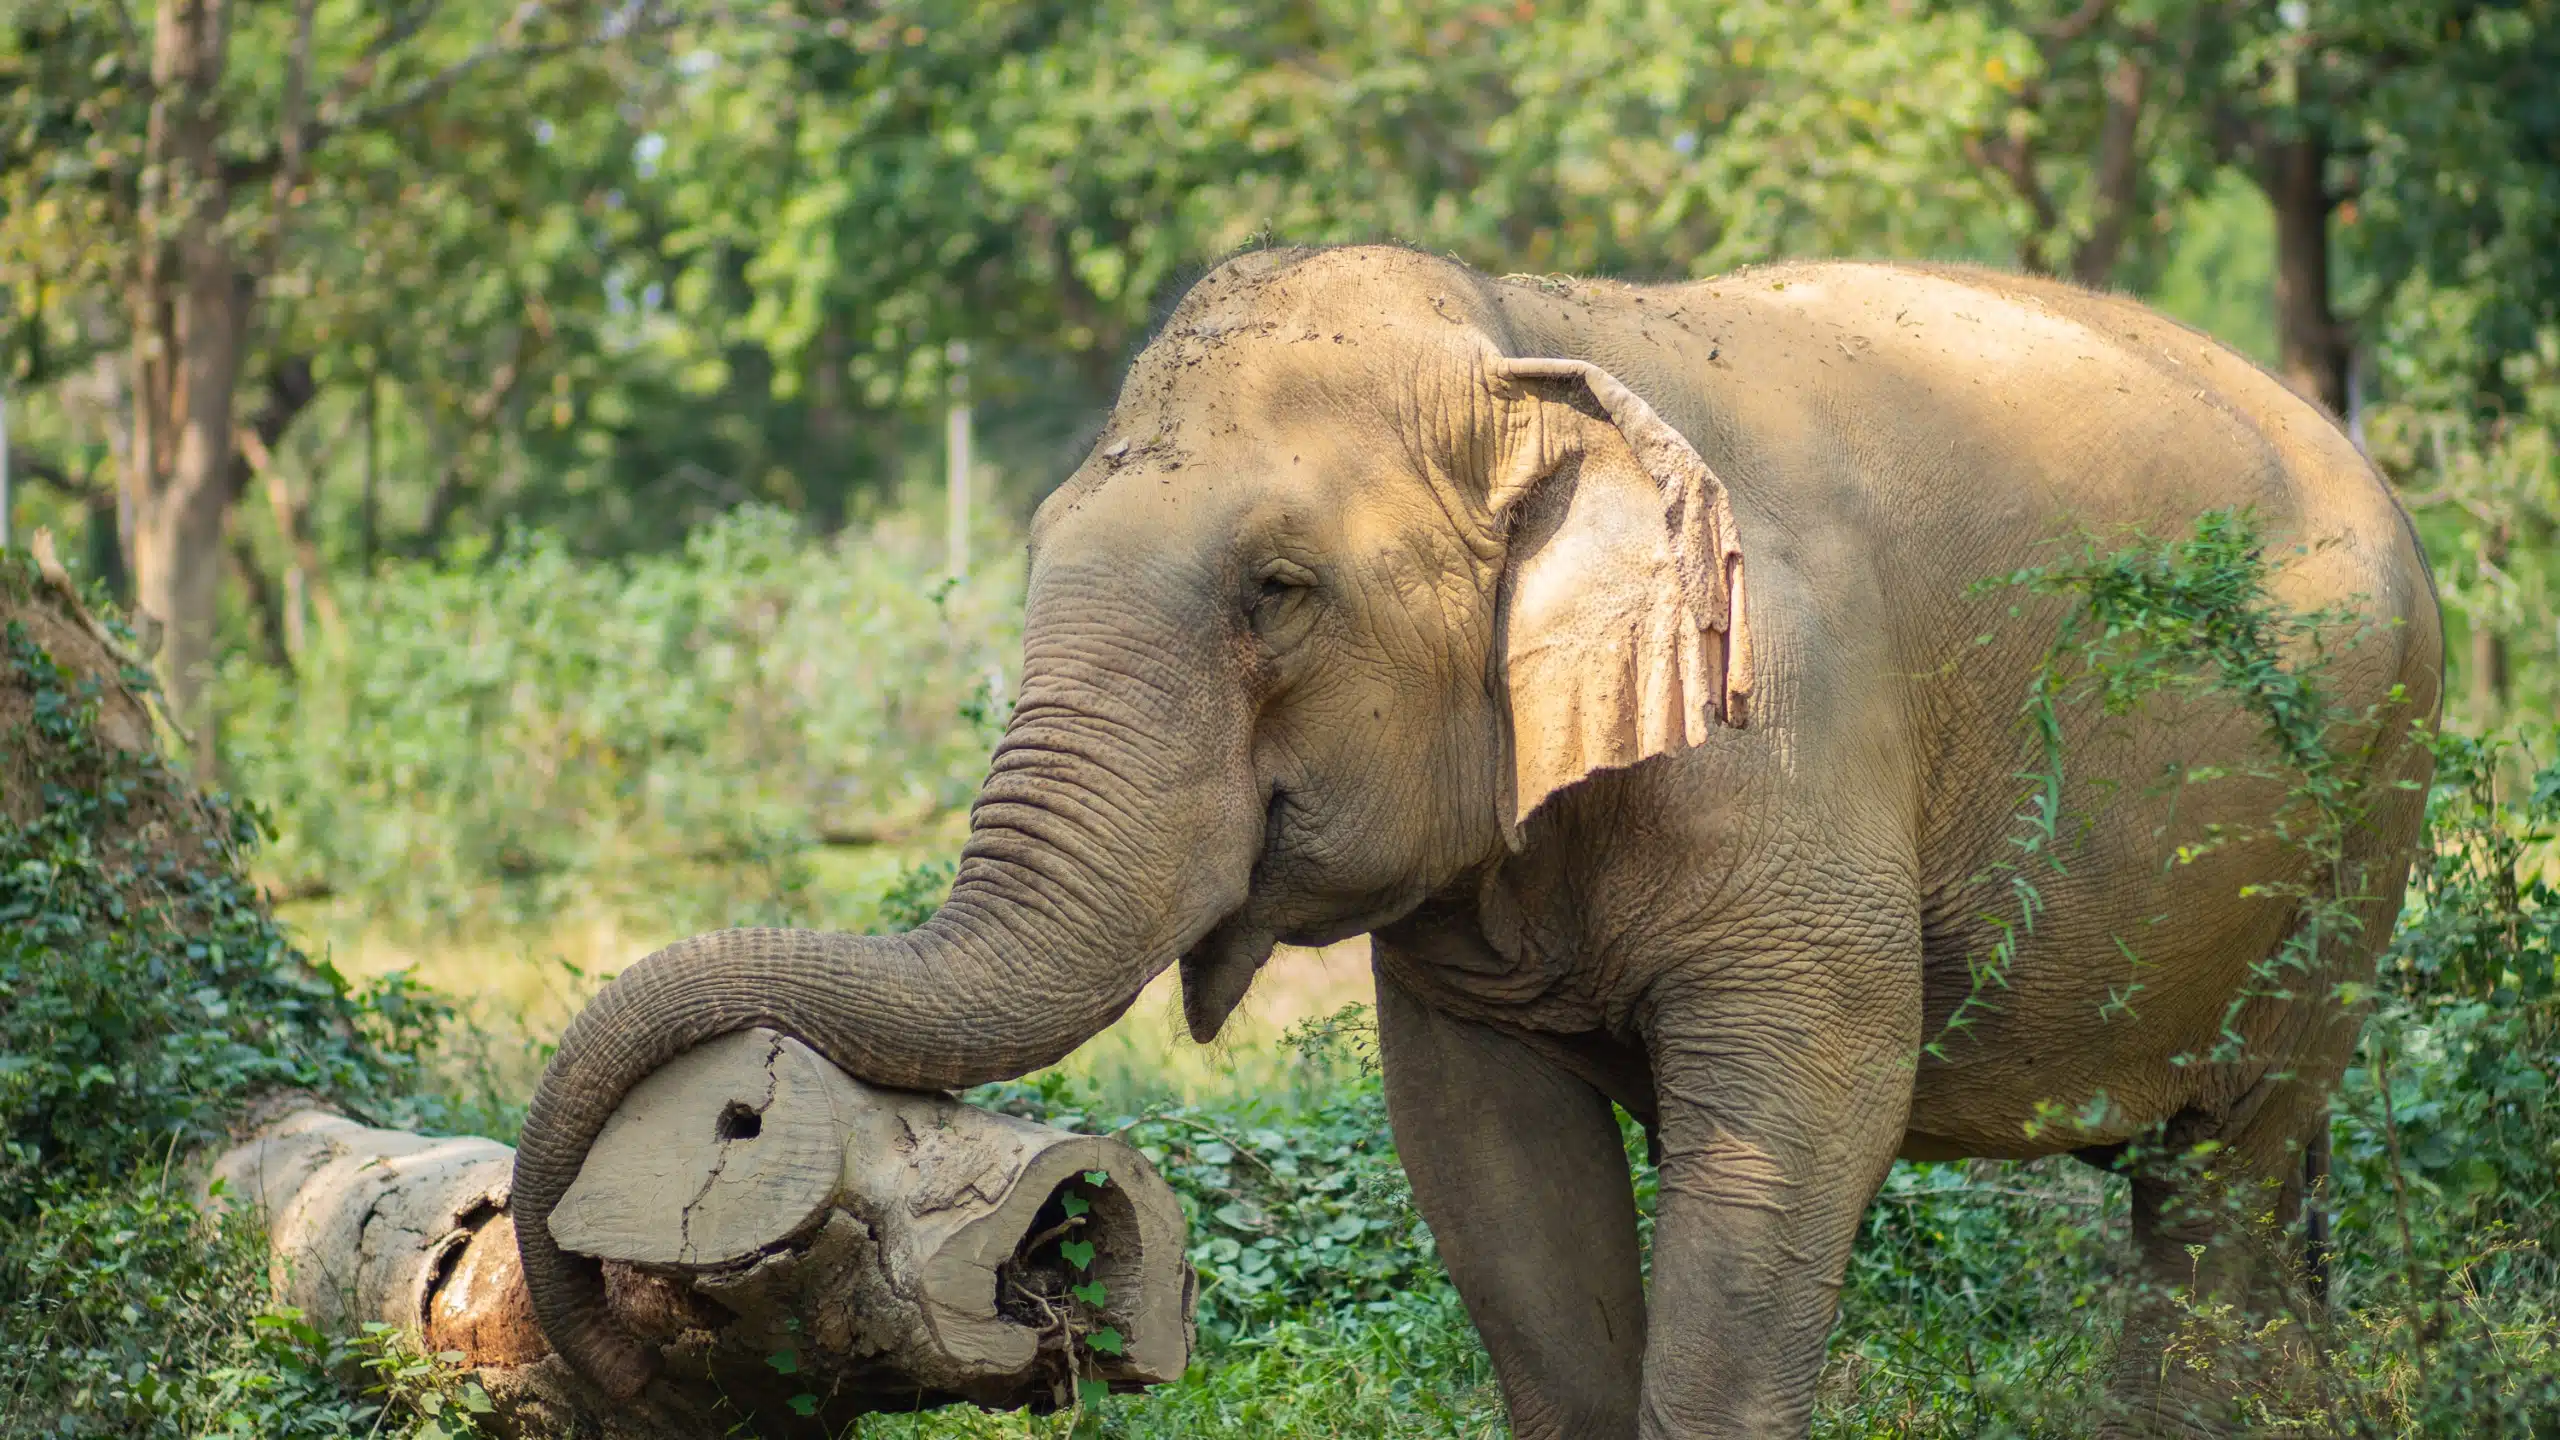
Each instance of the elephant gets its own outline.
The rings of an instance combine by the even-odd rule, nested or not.
[[[2251,826],[2287,803],[2252,716],[2225,694],[2192,692],[2126,715],[2062,714],[2076,822],[2000,984],[1978,994],[2020,798],[2020,704],[2068,602],[1977,585],[2048,559],[2065,536],[2174,535],[2209,511],[2245,509],[2263,529],[2274,601],[2353,629],[2321,673],[2364,728],[2352,762],[2374,795],[2333,856],[2370,874],[2335,973],[2371,975],[2419,837],[2443,672],[2434,583],[2406,514],[2336,421],[2245,358],[2131,300],[1989,269],[1877,262],[1787,262],[1669,286],[1488,274],[1394,245],[1252,250],[1198,279],[1136,358],[1089,454],[1032,519],[1019,701],[990,763],[949,898],[922,928],[892,936],[739,928],[676,942],[621,973],[566,1030],[530,1107],[512,1193],[537,1318],[563,1357],[614,1395],[645,1387],[655,1356],[604,1318],[598,1270],[555,1246],[544,1221],[623,1093],[688,1046],[752,1025],[791,1033],[868,1083],[954,1090],[1048,1066],[1109,1024],[1170,964],[1193,1036],[1215,1037],[1275,947],[1371,935],[1386,1104],[1400,1158],[1523,1436],[1803,1436],[1860,1219],[1896,1158],[2077,1156],[2130,1169],[2136,1267],[2153,1282],[2261,1297],[2286,1275],[2199,1195],[2237,1193],[2282,1222],[2295,1214],[2361,1014],[2311,985],[2253,987],[2295,909],[2242,891],[2312,864]],[[2214,1398],[2134,1343],[2172,1318],[2135,1306],[2109,1421],[2127,1433],[2214,1433]],[[1648,1279],[1615,1105],[1650,1130],[1660,1170]],[[2135,1160],[2161,1134],[2215,1156],[2204,1171]]]

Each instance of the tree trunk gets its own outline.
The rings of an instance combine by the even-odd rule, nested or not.
[[[474,493],[465,469],[467,458],[462,449],[484,434],[514,394],[539,338],[530,325],[517,329],[508,358],[492,372],[485,386],[465,403],[463,435],[450,441],[454,448],[447,451],[448,432],[429,409],[430,452],[435,456],[436,477],[419,531],[409,543],[409,554],[420,557],[432,556],[441,548],[449,525]]]
[[[163,638],[157,664],[160,681],[181,723],[196,734],[210,736],[205,723],[222,560],[225,498],[219,460],[205,455],[184,455],[171,478],[157,486],[146,485],[136,499],[136,607],[158,623]],[[212,756],[199,745],[194,760],[198,776],[208,775]]]
[[[2332,307],[2329,225],[2334,199],[2327,187],[2328,143],[2315,133],[2273,141],[2262,157],[2260,182],[2272,205],[2276,232],[2275,300],[2281,375],[2295,389],[2341,418],[2347,412],[2350,345]]]
[[[2483,608],[2467,616],[2469,632],[2468,679],[2472,722],[2486,729],[2497,726],[2505,716],[2510,682],[2508,643],[2504,635]],[[2504,524],[2493,526],[2483,540],[2483,559],[2492,573],[2505,569],[2509,556],[2509,530]]]
[[[2097,166],[2094,176],[2095,205],[2091,231],[2072,252],[2072,278],[2097,289],[2107,283],[2122,252],[2131,225],[2139,218],[2143,157],[2139,145],[2148,79],[2148,66],[2130,52],[2118,57],[2101,84],[2106,98]]]
[[[832,536],[843,528],[847,510],[847,491],[855,434],[844,394],[848,347],[843,320],[830,318],[820,330],[808,386],[807,441],[801,460],[803,494],[808,497],[813,526],[821,535]]]
[[[315,610],[325,631],[334,636],[343,632],[343,618],[324,563],[310,531],[309,514],[313,499],[312,491],[295,487],[268,438],[255,426],[242,429],[238,437],[239,448],[252,472],[263,482],[274,524],[290,558],[285,578],[284,615],[287,652],[298,660],[306,648],[308,622]]]
[[[128,294],[133,351],[134,557],[137,607],[163,627],[158,666],[163,687],[180,721],[205,737],[194,758],[199,775],[210,773],[210,727],[203,724],[231,469],[233,402],[247,340],[251,295],[225,232],[229,201],[217,146],[222,121],[216,97],[227,64],[228,0],[167,0],[154,14],[153,102],[147,127],[139,223],[145,239]]]
[[[263,569],[247,536],[234,533],[229,539],[227,550],[233,572],[256,619],[265,663],[271,668],[290,673],[298,650],[287,608],[288,598],[280,597]]]
[[[639,1439],[729,1433],[760,1414],[780,1428],[802,1415],[839,1434],[857,1414],[970,1402],[989,1408],[1058,1409],[1078,1402],[1078,1380],[1130,1391],[1179,1378],[1191,1349],[1192,1278],[1180,1203],[1129,1145],[980,1111],[947,1097],[863,1087],[796,1042],[759,1030],[733,1034],[689,1052],[634,1089],[617,1111],[550,1224],[561,1243],[607,1263],[607,1307],[620,1326],[660,1348],[669,1379],[630,1403],[608,1402],[552,1355],[532,1316],[509,1199],[510,1150],[493,1142],[371,1130],[324,1111],[304,1110],[265,1126],[213,1165],[227,1204],[245,1207],[267,1231],[279,1297],[327,1333],[352,1334],[373,1320],[398,1326],[430,1353],[458,1352],[495,1408],[478,1421],[501,1434],[595,1433]]]
[[[130,594],[130,580],[119,535],[119,490],[106,489],[84,498],[86,517],[84,544],[84,568],[121,604]]]
[[[380,373],[375,371],[368,374],[363,405],[363,422],[365,437],[359,519],[360,530],[359,545],[364,575],[369,579],[374,570],[379,547],[378,507],[380,444],[379,425]]]

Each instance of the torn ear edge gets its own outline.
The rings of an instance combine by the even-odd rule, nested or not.
[[[1745,565],[1728,492],[1697,450],[1613,374],[1585,360],[1499,358],[1488,368],[1497,381],[1580,381],[1625,444],[1625,457],[1591,454],[1594,432],[1602,428],[1586,417],[1535,416],[1535,424],[1513,430],[1535,438],[1490,500],[1508,519],[1529,506],[1535,493],[1561,471],[1629,460],[1652,482],[1660,546],[1634,556],[1621,545],[1594,564],[1591,544],[1579,548],[1580,558],[1545,560],[1516,552],[1505,567],[1506,602],[1514,602],[1526,591],[1545,597],[1508,616],[1502,649],[1514,738],[1505,835],[1517,849],[1521,825],[1550,794],[1600,770],[1703,744],[1715,723],[1742,729],[1749,721],[1754,659],[1745,601]],[[1555,542],[1573,528],[1604,538],[1625,526],[1640,534],[1651,526],[1597,511],[1615,502],[1609,487],[1579,475],[1548,549],[1570,557],[1578,550]],[[1555,404],[1534,396],[1515,402],[1536,406]],[[1515,533],[1515,546],[1534,548],[1530,538]]]

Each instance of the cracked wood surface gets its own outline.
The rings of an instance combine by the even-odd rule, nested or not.
[[[634,1088],[598,1138],[575,1185],[550,1218],[553,1237],[574,1252],[640,1264],[708,1268],[739,1262],[815,1226],[839,1190],[846,1162],[846,1136],[861,1101],[854,1082],[805,1047],[767,1031],[754,1031],[690,1050]]]

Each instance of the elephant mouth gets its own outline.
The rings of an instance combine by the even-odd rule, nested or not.
[[[1266,803],[1263,834],[1248,881],[1246,901],[1223,918],[1178,958],[1186,1025],[1195,1042],[1206,1044],[1215,1039],[1249,990],[1260,969],[1267,963],[1279,938],[1275,926],[1256,918],[1261,908],[1256,899],[1268,893],[1272,857],[1281,850],[1284,821],[1290,804],[1287,788],[1274,783]]]
[[[1277,939],[1275,932],[1240,910],[1215,926],[1202,940],[1179,958],[1185,1024],[1194,1040],[1205,1045],[1216,1038],[1273,952]]]
[[[1275,786],[1267,805],[1263,839],[1248,881],[1247,898],[1180,954],[1178,962],[1186,1024],[1194,1040],[1205,1045],[1217,1037],[1279,944],[1319,947],[1376,930],[1410,914],[1426,900],[1430,888],[1414,879],[1376,890],[1328,888],[1323,876],[1300,869],[1301,857],[1288,842],[1285,822],[1293,810],[1305,817],[1286,789]]]

